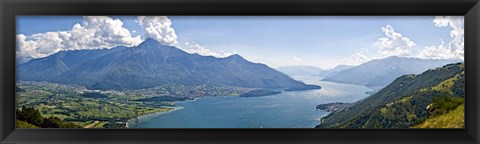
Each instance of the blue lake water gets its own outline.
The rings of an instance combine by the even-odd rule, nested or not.
[[[306,83],[320,85],[323,89],[315,90],[284,92],[280,94],[260,97],[234,97],[230,96],[218,97],[206,97],[197,99],[194,101],[186,101],[176,102],[177,105],[182,107],[177,110],[165,113],[158,113],[140,117],[139,124],[129,124],[129,128],[312,128],[319,124],[320,118],[329,113],[315,109],[316,105],[325,103],[338,102],[354,102],[368,96],[365,92],[372,91],[372,89],[362,86],[321,81],[316,77],[303,76],[293,78],[300,80]]]

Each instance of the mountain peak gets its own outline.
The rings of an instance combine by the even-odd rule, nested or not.
[[[150,41],[154,42],[158,42],[158,41],[152,38],[148,38],[143,41],[145,42],[149,42]]]
[[[227,57],[242,57],[238,54],[234,54],[229,56]]]
[[[402,59],[409,60],[421,60],[422,58],[411,57],[397,56],[390,56],[383,59],[391,59],[398,60]]]
[[[230,59],[239,59],[240,61],[240,59],[243,60],[244,60],[244,58],[238,54],[235,54],[231,55],[225,58]]]
[[[407,58],[407,57],[394,56],[390,56],[383,59],[394,59]]]
[[[144,40],[140,45],[149,44],[162,44],[156,40],[152,38],[148,38]]]
[[[168,52],[164,54],[166,54],[169,52],[167,51],[176,50],[181,51],[180,49],[174,46],[165,45],[156,40],[151,38],[146,38],[142,43],[135,47],[136,48],[138,48],[140,50],[159,50],[163,52]]]
[[[245,59],[241,56],[237,54],[234,54],[224,58],[222,59],[224,59],[231,62],[238,63],[242,63],[247,62],[249,61]]]
[[[76,84],[84,86],[89,89],[111,90],[136,89],[150,88],[166,84],[179,84],[187,86],[193,86],[201,84],[231,86],[235,87],[258,88],[274,89],[311,88],[301,82],[295,80],[263,64],[250,62],[246,60],[238,54],[223,58],[200,56],[189,54],[173,46],[165,46],[152,39],[146,39],[141,45],[124,50],[105,52],[101,55],[96,51],[84,54],[79,51],[74,51],[61,59],[54,56],[48,56],[52,60],[30,62],[20,65],[18,70],[19,80],[25,80],[46,81],[67,84]],[[83,56],[90,58],[83,61],[75,61]]]

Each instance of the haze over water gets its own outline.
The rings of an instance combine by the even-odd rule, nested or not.
[[[318,104],[337,102],[355,102],[369,95],[364,93],[373,89],[362,86],[321,81],[319,77],[301,76],[293,78],[309,84],[321,85],[323,89],[315,90],[284,92],[280,94],[260,97],[233,97],[229,96],[219,97],[206,97],[198,99],[194,101],[181,101],[175,103],[184,108],[171,112],[154,114],[141,117],[139,124],[129,124],[129,128],[312,128],[319,124],[319,119],[329,113],[315,109]]]

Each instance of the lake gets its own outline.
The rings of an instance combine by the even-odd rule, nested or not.
[[[373,89],[362,86],[322,81],[318,77],[304,76],[296,76],[295,79],[302,81],[308,84],[313,84],[320,85],[323,89],[315,90],[284,92],[280,94],[260,97],[234,97],[230,96],[218,97],[205,97],[197,99],[194,101],[181,101],[175,103],[180,107],[173,111],[148,115],[140,117],[138,124],[129,123],[129,128],[312,128],[319,124],[321,118],[329,113],[315,109],[318,104],[337,102],[355,102],[369,95],[364,93]]]

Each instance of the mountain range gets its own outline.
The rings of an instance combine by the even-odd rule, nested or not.
[[[280,67],[275,70],[277,70],[290,76],[305,75],[315,76],[319,74],[324,71],[323,69],[316,67],[312,66],[300,65],[291,65],[293,66],[288,66]]]
[[[371,88],[378,89],[382,88],[389,84],[398,77],[407,74],[419,74],[429,69],[439,67],[447,64],[459,62],[462,60],[438,59],[429,59],[411,58],[392,56],[385,58],[372,60],[362,64],[336,72],[337,73],[332,73],[324,78],[323,81],[329,81],[333,82],[344,83],[367,86]]]
[[[147,39],[139,45],[135,47],[116,47],[109,49],[85,50],[62,51],[43,58],[34,59],[22,64],[17,65],[17,79],[29,81],[45,81],[66,84],[75,84],[82,85],[89,89],[95,89],[106,90],[113,89],[117,90],[126,89],[140,89],[153,87],[164,84],[171,84],[196,85],[200,84],[221,85],[252,88],[277,89],[299,89],[312,88],[312,86],[295,80],[286,75],[271,68],[264,64],[251,62],[238,55],[233,55],[223,58],[218,58],[211,56],[203,56],[196,54],[191,54],[183,51],[173,46],[166,46],[152,39]]]
[[[353,67],[354,66],[346,65],[339,65],[331,69],[324,69],[313,66],[299,65],[294,65],[290,66],[286,66],[277,68],[277,70],[290,76],[315,76],[323,78],[326,77],[333,75],[343,70]]]
[[[329,77],[336,74],[341,71],[354,67],[355,66],[347,65],[339,65],[335,67],[334,68],[325,70],[319,73],[318,76],[323,78],[328,77]]]

